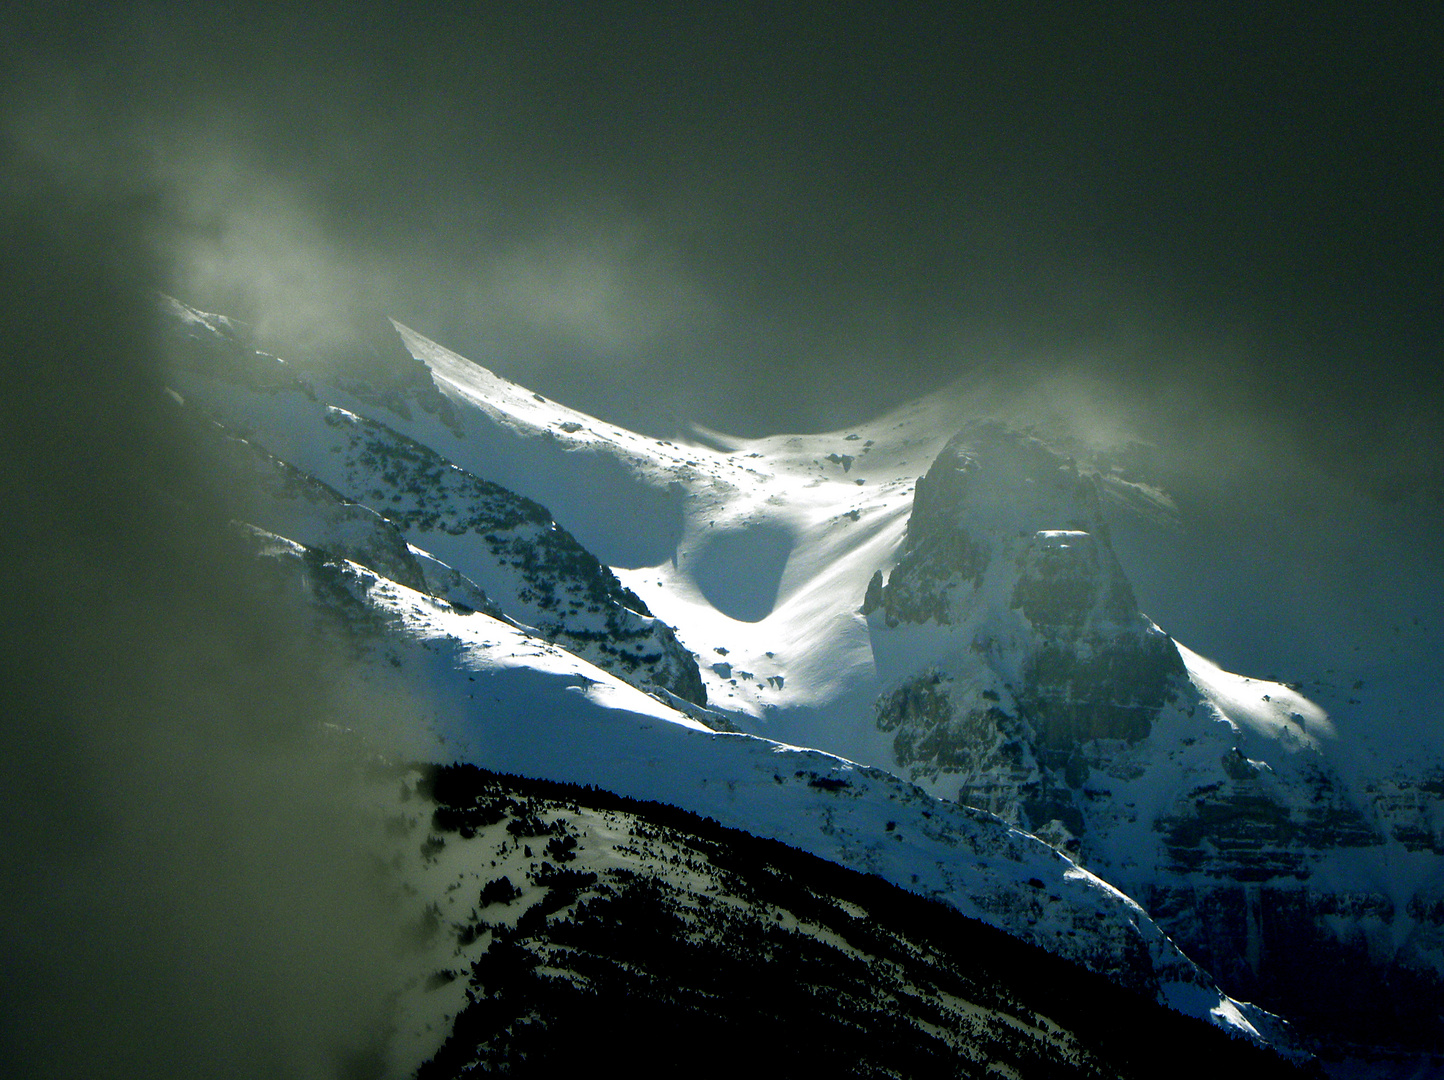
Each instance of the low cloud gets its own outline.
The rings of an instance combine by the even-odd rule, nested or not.
[[[358,1070],[383,1021],[389,923],[344,776],[314,744],[316,730],[386,703],[353,698],[343,661],[309,644],[227,544],[213,496],[165,411],[145,289],[253,321],[269,336],[322,346],[379,310],[551,396],[664,436],[685,419],[745,434],[844,426],[963,377],[1000,401],[1051,410],[1077,439],[1103,445],[1138,434],[1172,445],[1172,465],[1244,502],[1305,462],[1390,499],[1440,489],[1441,403],[1426,391],[1438,360],[1436,142],[1426,107],[1436,65],[1409,63],[1409,31],[1379,17],[1342,35],[1259,33],[1291,48],[1284,59],[1250,46],[1247,19],[1222,27],[1168,21],[982,12],[934,25],[722,9],[714,16],[658,11],[439,14],[422,29],[398,6],[363,3],[340,22],[231,8],[201,15],[161,3],[75,11],[11,5],[1,18],[14,55],[0,80],[0,218],[8,245],[0,272],[3,618],[7,694],[0,906],[6,1009],[0,1020],[0,1073],[31,1076],[327,1076]]]
[[[6,1006],[0,1021],[0,1074],[33,1077],[321,1077],[366,1075],[380,1060],[399,942],[372,828],[358,804],[359,752],[323,733],[383,704],[353,690],[342,658],[307,637],[301,615],[270,587],[233,541],[223,509],[162,386],[150,288],[167,285],[167,266],[151,242],[164,233],[164,193],[115,188],[105,197],[57,183],[35,160],[12,172],[0,213],[8,248],[0,273],[0,354],[4,375],[0,496],[8,516],[0,541],[0,626],[6,690],[1,756],[0,958]]]
[[[70,185],[160,187],[174,206],[171,283],[184,301],[253,321],[286,341],[335,335],[360,313],[389,315],[558,400],[666,435],[686,419],[745,435],[845,426],[987,368],[1014,378],[1085,378],[1136,409],[1142,427],[1202,437],[1218,424],[1279,435],[1321,463],[1380,490],[1423,482],[1431,440],[1444,429],[1439,406],[1415,390],[1437,359],[1441,324],[1423,282],[1438,279],[1428,162],[1438,158],[1416,103],[1433,70],[1414,62],[1409,26],[1382,18],[1362,27],[1307,20],[1284,36],[1272,25],[1061,13],[1052,24],[985,7],[942,26],[906,17],[884,27],[834,11],[821,26],[810,14],[620,9],[608,16],[457,13],[418,27],[390,4],[363,3],[341,21],[254,11],[241,16],[163,18],[164,5],[70,21],[50,16],[10,94],[8,120]],[[1260,44],[1294,41],[1286,57]]]

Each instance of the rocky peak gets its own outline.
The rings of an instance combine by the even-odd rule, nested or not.
[[[1113,556],[1095,482],[1070,459],[1053,451],[1040,440],[991,421],[970,424],[951,439],[916,486],[902,557],[887,580],[865,600],[865,614],[880,609],[888,626],[932,621],[946,625],[961,621],[974,593],[990,578],[1011,588],[1014,579],[1025,578],[1033,584],[1022,589],[1033,610],[1042,611],[1050,602],[1043,596],[1067,589],[1059,578],[1066,562],[1091,558],[1097,566],[1092,574],[1064,575],[1077,584],[1095,580],[1107,585],[1107,611],[1134,607],[1131,593]]]
[[[354,312],[337,340],[314,348],[318,362],[330,373],[330,379],[337,387],[365,405],[388,410],[405,420],[412,419],[412,406],[434,415],[457,435],[462,434],[453,406],[437,387],[428,366],[406,348],[393,322],[376,309]]]
[[[1087,831],[1086,788],[1091,768],[1147,737],[1165,704],[1187,689],[1184,664],[1171,639],[1138,611],[1134,592],[1112,548],[1094,479],[1036,438],[990,422],[970,425],[952,438],[918,484],[902,556],[888,577],[876,574],[863,603],[875,635],[906,625],[938,625],[938,659],[922,674],[913,673],[877,702],[877,726],[893,735],[897,763],[916,779],[942,787],[952,777],[960,800],[991,810],[1033,831],[1053,829],[1063,845]]]
[[[1178,684],[1185,668],[1172,641],[1138,611],[1132,588],[1112,548],[1094,479],[1040,440],[990,421],[969,425],[952,438],[917,485],[902,558],[885,581],[877,575],[864,600],[864,612],[878,614],[884,627],[935,622],[965,636],[967,658],[952,661],[953,668],[976,668],[965,682],[975,700],[956,701],[950,715],[1003,717],[1012,735],[1054,753],[1084,740],[1105,738],[1135,741],[1147,735],[1153,718]],[[942,714],[937,708],[895,717],[884,705],[878,721],[887,730],[898,729],[899,746],[937,748],[936,760],[961,762],[970,755],[941,747],[938,732],[911,730]],[[887,702],[913,701],[906,693]]]
[[[914,655],[876,702],[876,727],[890,736],[898,770],[940,794],[997,814],[1072,856],[1140,900],[1177,943],[1221,978],[1229,992],[1304,1019],[1348,1055],[1350,1043],[1437,1044],[1438,1016],[1412,1003],[1436,1000],[1444,904],[1425,860],[1440,850],[1439,774],[1375,784],[1360,800],[1317,745],[1298,739],[1301,717],[1268,728],[1250,710],[1289,690],[1269,683],[1254,695],[1247,678],[1228,675],[1181,649],[1143,614],[1104,523],[1096,479],[1038,439],[991,424],[974,424],[951,440],[918,484],[903,550],[891,573],[874,575],[863,604],[875,642],[897,634],[878,655]],[[1417,859],[1405,888],[1381,888],[1387,862]]]
[[[1010,604],[1021,611],[1035,630],[1045,634],[1077,634],[1087,623],[1125,623],[1138,614],[1133,592],[1108,542],[1101,542],[1091,533],[1079,530],[1040,530],[1024,542],[1017,559],[1018,576]]]
[[[1065,528],[1096,531],[1104,528],[1097,490],[1092,478],[1080,472],[1075,461],[1047,446],[1042,440],[994,421],[975,421],[962,428],[944,447],[917,486],[908,535],[909,548],[924,542],[929,535],[964,525],[976,529],[980,526],[1002,533],[1029,534],[1043,528]]]

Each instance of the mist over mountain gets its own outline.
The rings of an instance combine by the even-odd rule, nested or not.
[[[131,232],[130,207],[69,206],[66,192],[38,187],[4,206],[3,333],[5,363],[3,492],[14,517],[3,539],[4,809],[3,951],[7,1006],[0,1024],[0,1072],[32,1076],[329,1076],[373,1055],[399,940],[388,893],[375,873],[371,825],[355,811],[347,754],[329,749],[323,726],[383,705],[341,680],[345,659],[304,634],[299,610],[269,591],[225,525],[213,479],[200,470],[192,439],[163,393],[154,305],[140,288],[153,257]]]
[[[1413,611],[1408,638],[1359,635],[1371,618],[1344,588],[1307,596],[1226,574],[1195,583],[1198,551],[1220,524],[1170,496],[1142,444],[1084,441],[1016,400],[955,386],[848,430],[747,440],[702,430],[694,440],[651,439],[547,399],[396,323],[392,331],[425,377],[403,364],[384,389],[298,354],[291,361],[264,351],[245,324],[162,297],[176,404],[263,457],[278,452],[325,497],[290,479],[247,504],[258,554],[347,641],[360,684],[398,703],[391,713],[356,720],[362,737],[393,752],[597,787],[690,810],[919,892],[1191,1015],[1286,1050],[1310,1049],[1341,1068],[1424,1065],[1433,1043],[1440,932],[1439,736],[1432,673],[1440,626],[1435,599],[1400,580],[1391,615]],[[1205,597],[1274,631],[1270,649],[1205,618],[1197,626],[1244,657],[1242,671],[1226,670],[1145,615],[1128,573],[1141,565],[1153,596]],[[1352,533],[1360,587],[1382,580],[1369,569],[1405,557],[1413,574],[1429,574],[1429,554],[1389,530]],[[678,695],[676,654],[637,654],[633,634],[594,603],[608,596],[665,630],[643,649],[666,640],[701,686]],[[1325,513],[1338,518],[1362,496],[1315,469],[1309,482]],[[395,541],[358,543],[354,523],[363,510],[407,538],[400,563]],[[1287,569],[1290,554],[1247,532],[1228,549]],[[612,586],[590,558],[556,557],[594,543],[613,554]],[[1284,632],[1296,618],[1313,624],[1306,642]]]
[[[0,88],[3,582],[6,983],[27,988],[0,1022],[0,1070],[27,1075],[376,1075],[415,941],[374,855],[389,834],[358,771],[377,753],[462,761],[660,799],[888,878],[1223,1026],[1291,1046],[1242,995],[1320,1032],[1340,1009],[1340,1056],[1427,1029],[1387,994],[1438,988],[1439,726],[1444,414],[1440,414],[1438,18],[1414,11],[1271,10],[1226,18],[1152,5],[1079,11],[633,6],[433,14],[368,2],[337,22],[256,9],[204,15],[163,4],[6,10]],[[1342,1006],[1260,941],[1378,964]],[[1001,474],[1035,486],[1065,472],[1099,504],[1038,503],[1015,538],[992,510],[1016,499]],[[1134,637],[1159,654],[1143,689],[1118,682]],[[936,467],[949,497],[928,513],[913,486]],[[219,353],[177,364],[177,310],[184,330]],[[999,441],[947,443],[978,418],[999,425]],[[778,742],[810,748],[796,769],[771,769]]]
[[[948,13],[857,5],[836,9],[614,4],[604,16],[569,3],[537,11],[452,11],[419,21],[401,6],[368,2],[343,21],[258,10],[212,17],[168,5],[8,13],[11,37],[30,45],[9,64],[7,128],[70,185],[161,191],[186,225],[174,242],[176,285],[188,301],[294,334],[334,333],[356,309],[379,309],[485,363],[504,356],[514,376],[543,393],[656,435],[690,419],[743,434],[831,429],[866,418],[993,361],[1004,381],[1062,375],[1099,388],[1086,399],[1127,405],[1195,437],[1273,437],[1390,491],[1437,471],[1438,397],[1420,392],[1438,352],[1438,100],[1431,83],[1439,21],[1424,12],[1286,8],[1231,16],[1128,4],[1063,12],[983,5]]]

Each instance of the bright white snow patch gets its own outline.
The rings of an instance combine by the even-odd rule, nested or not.
[[[1326,712],[1319,706],[1287,685],[1262,679],[1255,679],[1228,672],[1179,643],[1175,643],[1191,678],[1211,704],[1234,725],[1276,743],[1287,751],[1293,752],[1306,748],[1317,751],[1336,738],[1336,731]]]

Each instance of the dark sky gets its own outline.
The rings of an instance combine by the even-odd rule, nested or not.
[[[211,476],[195,467],[191,431],[160,388],[153,309],[134,279],[167,273],[135,233],[149,212],[128,199],[110,207],[31,176],[28,187],[9,174],[0,214],[0,351],[6,375],[0,401],[0,505],[7,507],[0,552],[0,963],[0,1076],[35,1077],[358,1077],[386,1022],[386,999],[402,939],[390,886],[376,871],[379,824],[359,809],[353,748],[317,738],[322,724],[345,726],[391,705],[372,692],[239,545]]]
[[[156,4],[86,12],[65,23],[21,27],[36,47],[12,91],[12,131],[63,174],[164,191],[177,220],[172,285],[192,302],[269,322],[324,326],[326,312],[369,303],[516,379],[583,408],[660,430],[689,419],[749,434],[842,425],[946,383],[987,359],[1027,371],[1079,364],[1147,404],[1188,399],[1191,410],[1281,419],[1336,452],[1357,425],[1436,429],[1440,403],[1429,387],[1440,351],[1441,23],[1426,5],[1269,4],[1256,11],[1197,4],[1009,5],[537,4],[489,4],[464,15],[365,3],[307,21],[241,10],[200,17]]]
[[[210,497],[158,410],[155,337],[136,287],[156,286],[289,338],[344,338],[351,318],[382,311],[554,398],[664,436],[689,419],[746,434],[842,426],[980,369],[1005,384],[1082,387],[1182,446],[1231,447],[1230,477],[1268,464],[1259,448],[1300,452],[1384,494],[1440,475],[1440,31],[1425,5],[996,5],[672,5],[489,3],[479,13],[358,3],[304,21],[235,4],[198,16],[189,4],[3,5],[0,72],[0,488],[9,517],[0,535],[0,616],[7,697],[0,733],[0,943],[9,1009],[0,1022],[0,1071],[27,1075],[332,1075],[374,1018],[388,937],[345,800],[302,736],[318,722],[379,704],[349,697],[330,657],[296,644],[286,613],[248,593],[251,570],[192,511]]]

